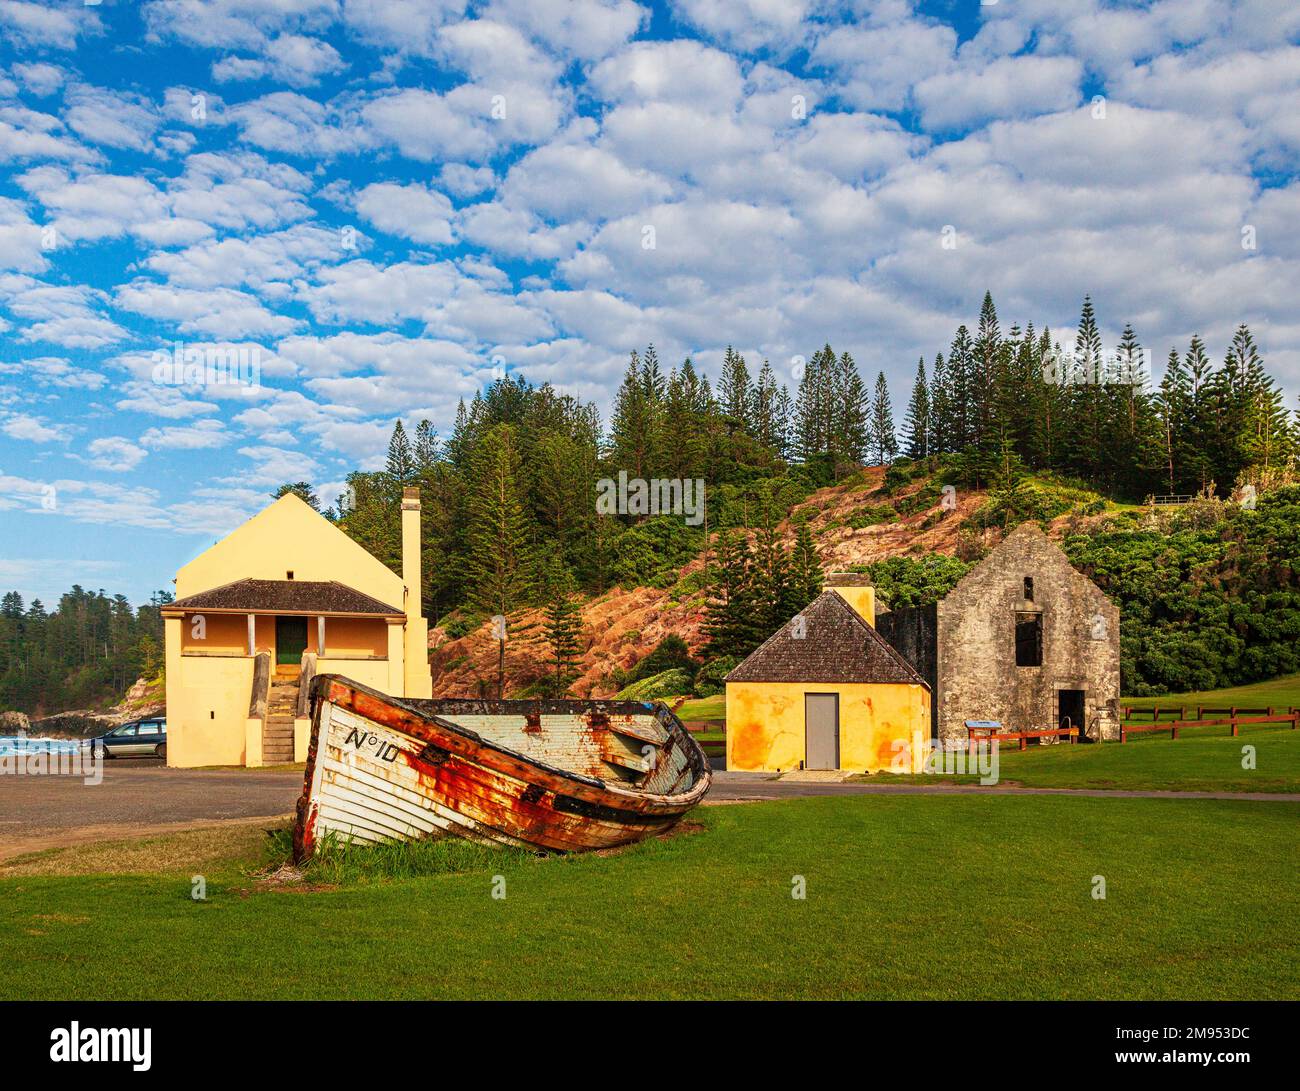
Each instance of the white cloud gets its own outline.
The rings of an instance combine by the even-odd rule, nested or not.
[[[0,270],[11,270],[21,272],[43,272],[48,266],[48,259],[42,248],[42,237],[41,228],[31,220],[22,204],[9,198],[0,197]]]
[[[493,0],[487,13],[503,23],[522,28],[530,36],[553,49],[586,61],[598,60],[623,45],[650,18],[647,9],[629,0]]]
[[[0,276],[0,298],[14,315],[23,320],[19,337],[23,342],[50,342],[67,348],[86,349],[102,349],[124,339],[127,334],[112,321],[102,316],[96,308],[104,302],[104,293],[82,286],[49,285],[27,276]]]
[[[450,163],[444,165],[440,173],[440,177],[443,187],[449,192],[460,197],[474,196],[494,187],[496,183],[496,176],[490,167],[471,167],[465,164]]]
[[[162,219],[167,216],[167,203],[162,193],[147,179],[137,176],[89,172],[73,175],[62,167],[46,166],[34,168],[16,179],[17,183],[47,208],[50,223],[57,229],[61,242],[79,243],[121,236],[136,227]]]
[[[265,295],[284,296],[292,292],[292,282],[323,262],[339,259],[347,255],[339,232],[309,225],[296,225],[281,231],[244,238],[230,236],[220,239],[210,239],[174,252],[156,252],[144,261],[144,268],[165,278],[170,285],[197,289],[216,287],[248,287]]]
[[[429,54],[433,49],[437,30],[446,23],[457,19],[465,12],[466,0],[343,0],[343,17],[350,30],[363,41],[391,49],[419,54]]]
[[[99,469],[109,472],[127,472],[136,468],[148,455],[146,450],[123,437],[110,436],[97,438],[91,441],[87,448],[87,461]]]
[[[361,112],[370,133],[381,142],[395,147],[405,157],[419,161],[438,159],[463,159],[473,163],[482,161],[490,156],[495,147],[495,140],[485,127],[490,120],[491,94],[481,93],[477,118],[459,111],[443,96],[431,91],[407,89],[383,94],[364,106]]]
[[[444,195],[418,183],[403,185],[392,183],[373,183],[359,191],[356,197],[356,207],[361,216],[381,231],[428,245],[447,245],[453,241],[452,225],[453,205]]]
[[[205,419],[188,426],[172,426],[149,429],[142,434],[139,442],[145,447],[151,449],[188,450],[213,449],[224,445],[228,440],[224,423],[215,419]]]
[[[244,140],[260,148],[293,154],[331,157],[339,154],[359,151],[368,146],[369,138],[361,128],[351,99],[344,99],[337,108],[327,106],[306,96],[281,90],[225,109],[222,118],[238,126]]]
[[[454,65],[469,76],[472,81],[488,88],[522,84],[542,90],[550,86],[560,74],[561,66],[536,47],[514,27],[487,19],[464,21],[446,26],[439,31],[438,38],[440,49]]]
[[[789,46],[808,31],[804,24],[812,6],[809,0],[675,0],[673,7],[679,16],[709,36],[731,47],[750,52],[765,47],[781,49]]]
[[[19,63],[13,66],[13,72],[27,90],[43,98],[52,95],[62,87],[65,81],[64,72],[57,65],[41,62]]]
[[[589,82],[590,89],[608,101],[626,103],[667,102],[684,104],[705,111],[729,109],[739,100],[743,86],[743,78],[736,60],[726,53],[694,41],[680,40],[669,42],[638,42],[600,63],[593,69]]]
[[[311,480],[316,474],[318,467],[316,460],[302,452],[289,450],[267,445],[256,445],[239,448],[239,453],[252,461],[253,465],[241,473],[241,478],[253,484],[276,486],[286,481]]]
[[[23,0],[0,0],[0,33],[20,46],[38,49],[75,49],[80,37],[97,35],[103,28],[98,15],[82,6],[56,6],[46,3],[27,2]]]
[[[324,77],[342,72],[346,66],[338,52],[329,44],[318,39],[295,34],[281,34],[265,42],[260,55],[253,57],[230,56],[216,60],[212,65],[212,77],[218,82],[265,79],[275,80],[297,87],[312,86]]]
[[[15,364],[0,364],[0,373],[21,376],[42,387],[75,390],[98,390],[105,386],[107,379],[101,372],[74,366],[67,359],[46,356],[29,358]]]
[[[72,130],[90,143],[145,152],[152,147],[152,137],[160,122],[159,114],[152,104],[140,96],[125,92],[117,92],[78,84],[65,95],[65,121]]]
[[[554,143],[530,153],[512,167],[498,194],[506,203],[526,207],[546,217],[564,220],[614,217],[669,197],[673,189],[667,181],[645,170],[629,167],[610,152],[584,143]]]
[[[63,126],[57,117],[22,107],[9,105],[0,107],[0,161],[48,159],[71,161],[90,161],[96,158],[94,153],[63,133]]]
[[[281,337],[298,327],[298,320],[269,310],[255,297],[245,292],[224,288],[202,289],[181,288],[157,284],[141,279],[117,289],[113,300],[117,307],[173,325],[181,333],[203,334],[222,339],[233,339],[262,336]]]
[[[164,40],[174,39],[199,48],[263,50],[275,34],[287,31],[311,31],[326,29],[338,15],[338,0],[147,0],[141,11],[152,38]]]
[[[841,26],[818,38],[809,56],[813,65],[826,69],[843,97],[857,107],[870,110],[901,110],[907,105],[912,88],[929,77],[946,71],[951,64],[957,45],[956,32],[949,26],[917,20],[908,19],[880,26]]]
[[[995,118],[1016,118],[1065,109],[1079,102],[1083,66],[1076,58],[1022,56],[1001,58],[973,72],[964,68],[931,76],[915,86],[914,95],[926,127],[940,131],[971,126]]]
[[[56,424],[51,424],[37,417],[24,413],[9,413],[0,417],[0,431],[11,438],[29,443],[40,444],[66,440],[67,436],[66,429]]]

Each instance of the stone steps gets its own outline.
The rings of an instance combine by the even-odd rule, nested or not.
[[[265,764],[293,763],[294,757],[294,720],[296,716],[299,692],[298,669],[279,666],[272,678],[268,695],[267,714],[263,730],[263,748],[262,759]]]

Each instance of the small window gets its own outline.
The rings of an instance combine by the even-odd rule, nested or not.
[[[155,723],[141,723],[138,729],[138,736],[155,735],[159,735],[159,726]]]
[[[1017,613],[1015,617],[1015,646],[1017,666],[1042,666],[1042,614],[1036,613]]]
[[[294,571],[289,569],[286,573],[286,579],[290,581],[294,580]]]
[[[1024,599],[1029,602],[1034,602],[1034,582],[1033,578],[1029,576],[1025,576],[1023,581],[1024,593]]]
[[[111,733],[115,737],[133,737],[136,735],[137,725],[131,724],[119,728]]]

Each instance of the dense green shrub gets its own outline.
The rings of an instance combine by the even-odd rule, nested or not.
[[[617,699],[648,701],[690,693],[691,681],[690,675],[686,670],[672,669],[634,682],[617,692]]]
[[[613,544],[610,571],[612,582],[625,588],[643,586],[666,588],[675,584],[680,569],[698,554],[704,543],[702,528],[686,525],[680,516],[656,516],[631,525],[618,532]]]
[[[735,656],[725,656],[713,660],[701,667],[696,675],[694,685],[694,694],[698,697],[714,696],[725,691],[724,677],[741,661]]]
[[[899,556],[880,561],[867,566],[878,596],[891,609],[899,609],[933,603],[945,596],[972,566],[955,558],[937,554],[930,554],[921,557]]]
[[[1261,496],[1255,512],[1218,504],[1218,521],[1207,522],[1207,512],[1199,509],[1192,518],[1176,517],[1169,533],[1156,529],[1112,529],[1102,534],[1070,536],[1064,546],[1073,563],[1092,577],[1120,606],[1123,692],[1139,695],[1192,691],[1241,684],[1300,670],[1300,486],[1289,486]]]
[[[861,529],[871,526],[895,522],[898,518],[898,512],[890,504],[865,505],[857,509],[847,520],[847,525],[854,529]]]
[[[625,683],[632,683],[671,670],[681,670],[693,677],[698,666],[697,662],[691,658],[685,639],[676,634],[669,634],[647,655],[636,664],[625,676]]]

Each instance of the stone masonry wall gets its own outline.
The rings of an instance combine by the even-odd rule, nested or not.
[[[1034,524],[1025,524],[1010,534],[998,548],[967,574],[938,606],[936,715],[940,737],[966,740],[965,720],[998,720],[1011,730],[1057,727],[1057,692],[1062,689],[1085,690],[1085,734],[1092,739],[1117,739],[1119,691],[1119,610],[1098,587],[1071,566],[1063,553]],[[1016,666],[1015,616],[1022,603],[1025,576],[1034,578],[1034,606],[1043,612],[1042,666]]]
[[[937,691],[937,604],[877,613],[876,629],[912,666],[930,687],[932,696],[932,713],[930,731],[932,737],[937,727],[937,700],[933,699]]]

